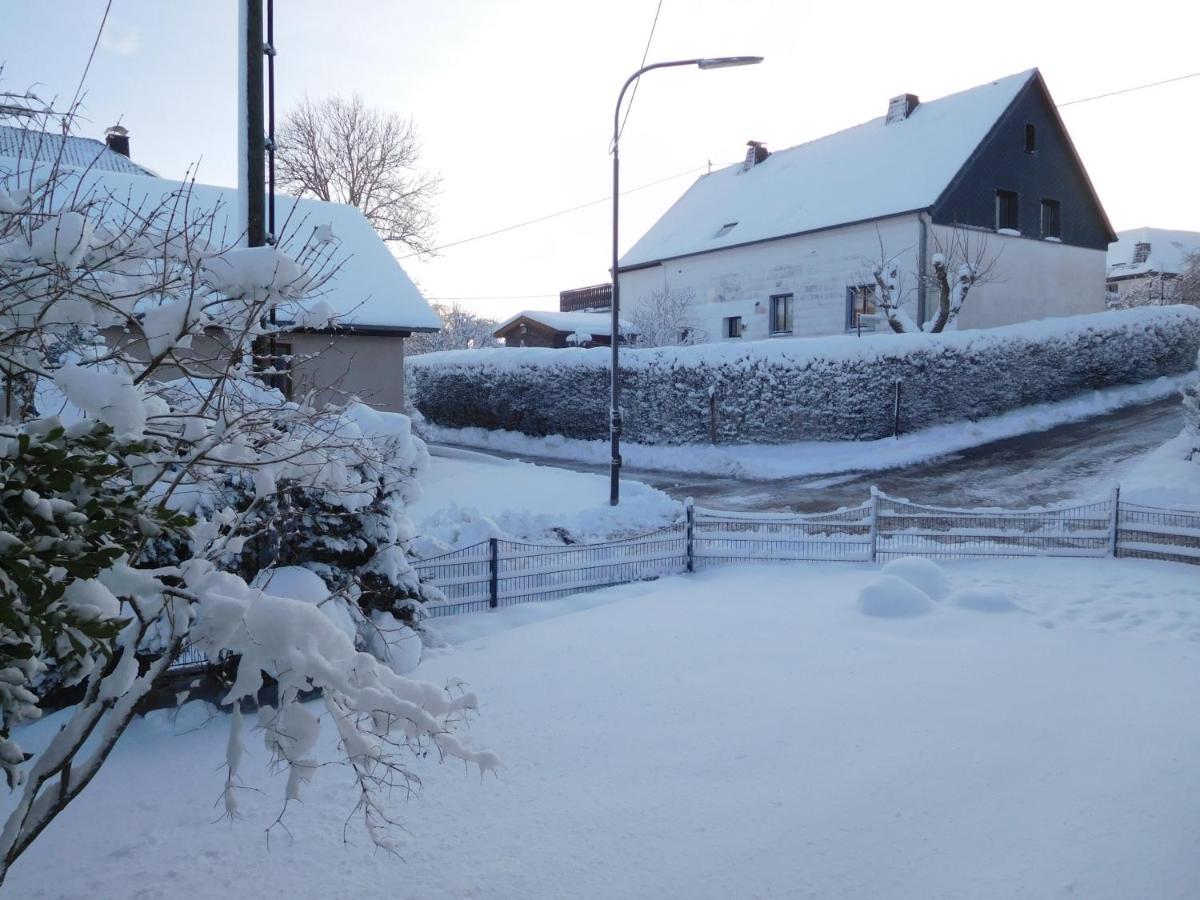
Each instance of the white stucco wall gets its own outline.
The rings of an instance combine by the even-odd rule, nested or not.
[[[1049,317],[1101,312],[1105,310],[1105,251],[1087,249],[1039,239],[980,232],[979,236],[986,238],[986,256],[994,259],[992,280],[973,289],[958,318],[958,327],[963,329],[993,327]],[[933,236],[946,243],[951,238],[951,229],[944,226],[932,226],[929,253],[934,253]],[[931,292],[929,302],[931,311],[936,300]]]
[[[844,332],[846,317],[846,289],[850,286],[873,283],[872,269],[880,257],[880,240],[890,256],[897,255],[908,309],[915,317],[917,253],[920,232],[916,215],[911,215],[678,259],[620,275],[622,307],[632,317],[640,301],[655,291],[692,288],[696,304],[695,324],[709,341],[734,340],[723,336],[723,319],[741,315],[745,328],[741,340],[770,338],[770,296],[793,293],[794,336],[817,336]]]
[[[708,341],[739,340],[724,337],[723,319],[741,315],[745,328],[741,340],[770,338],[770,296],[788,293],[794,294],[794,336],[818,336],[844,332],[846,323],[846,288],[873,282],[872,269],[879,257],[881,241],[889,257],[896,257],[902,280],[900,294],[910,315],[916,319],[918,256],[920,225],[916,214],[672,260],[621,275],[622,307],[626,316],[634,316],[639,302],[655,291],[691,288],[696,299],[695,324]],[[1104,311],[1105,252],[981,230],[989,257],[995,257],[993,282],[975,288],[958,319],[959,328],[992,327],[1040,318]],[[938,241],[949,244],[951,228],[930,225],[926,256],[936,253]],[[936,309],[937,297],[932,287],[927,295],[927,318]]]

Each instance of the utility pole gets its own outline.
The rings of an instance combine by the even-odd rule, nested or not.
[[[241,140],[239,166],[243,174],[239,187],[245,207],[246,245],[250,247],[266,245],[266,183],[263,78],[264,67],[263,14],[263,0],[241,0],[240,56],[242,77],[240,86],[242,119],[239,124]]]

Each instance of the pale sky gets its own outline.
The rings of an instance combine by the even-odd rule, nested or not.
[[[779,150],[884,114],[888,97],[908,91],[928,100],[1037,65],[1058,103],[1200,71],[1200,2],[1123,2],[844,2],[664,0],[648,60],[751,54],[767,57],[761,66],[721,70],[676,69],[651,73],[641,82],[621,145],[623,190],[680,175],[622,199],[622,252],[648,228],[706,166],[740,161],[749,138]],[[414,117],[423,139],[425,164],[443,176],[436,243],[449,243],[609,196],[611,186],[610,134],[617,91],[640,63],[658,0],[445,0],[420,2],[281,0],[276,3],[277,93],[281,112],[302,96],[360,93],[369,105]],[[236,0],[115,0],[90,73],[81,132],[98,137],[118,119],[130,129],[133,158],[166,177],[181,178],[197,162],[200,181],[231,186],[236,181]],[[1199,231],[1200,77],[1064,108],[1062,116],[1116,229],[1146,225]],[[402,261],[430,298],[470,298],[463,303],[498,318],[523,308],[555,308],[559,290],[608,280],[611,208],[604,202],[535,225],[444,250],[434,259]],[[72,97],[105,7],[104,0],[5,0],[4,89]]]

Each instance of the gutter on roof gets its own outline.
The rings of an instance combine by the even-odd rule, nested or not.
[[[933,208],[928,206],[903,211],[830,225],[727,245],[713,248],[675,255],[618,267],[618,273],[630,272],[659,265],[670,261],[733,249],[758,245],[791,238],[834,230],[840,228],[883,221],[929,211]]]
[[[292,323],[282,322],[280,323],[289,333],[312,334],[377,336],[407,337],[414,333],[435,333],[441,331],[441,328],[425,326],[393,326],[371,325],[336,325],[319,328],[303,327],[290,327]]]

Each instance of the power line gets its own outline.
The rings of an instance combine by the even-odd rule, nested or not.
[[[435,301],[468,301],[491,300],[514,300],[559,298],[559,293],[547,294],[511,295],[488,295],[466,296],[426,296],[425,299]]]
[[[1081,98],[1059,104],[1059,108],[1119,95],[1176,82],[1200,76],[1200,71],[1151,83],[1131,87],[1088,97]]]
[[[611,201],[611,195],[584,203],[481,234],[443,244],[433,248],[434,252],[508,232],[593,206]],[[620,192],[622,196],[653,187],[709,168],[706,164],[648,183]],[[418,255],[415,251],[396,258],[405,259]]]
[[[639,69],[645,66],[651,44],[662,7],[662,0],[658,0],[656,10],[644,50],[643,55]],[[618,139],[623,135],[623,131],[634,102],[640,82],[640,76],[634,83],[632,92],[628,103],[617,135]]]
[[[440,245],[432,249],[435,252],[505,233],[610,201],[611,195],[488,232]],[[1155,82],[1144,84],[1057,104],[1058,108],[1065,107],[1182,81],[1200,76],[1200,72],[1195,72]],[[711,172],[711,164],[691,169],[645,184],[620,192],[622,196],[653,187],[678,178],[706,169]],[[406,259],[419,255],[415,252],[396,257],[400,259]],[[434,299],[489,299],[487,298],[468,298],[431,298]],[[552,295],[534,295],[539,298]],[[655,25],[659,17],[656,10]],[[513,299],[527,299],[524,297],[514,297]],[[652,24],[651,37],[655,28]],[[647,53],[649,46],[649,39],[647,45]]]

